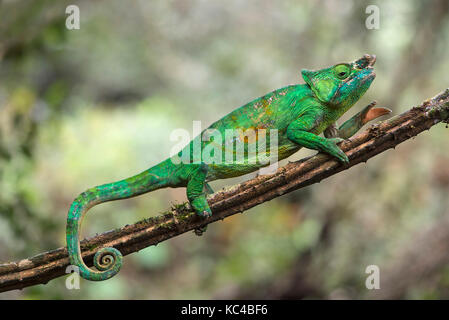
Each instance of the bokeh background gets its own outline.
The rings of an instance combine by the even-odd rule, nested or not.
[[[398,114],[449,87],[449,2],[444,0],[426,1],[258,1],[254,0],[236,1],[177,0],[173,1],[26,1],[2,0],[0,7],[0,262],[14,261],[65,245],[65,221],[70,202],[81,192],[90,187],[134,175],[166,158],[175,142],[170,141],[170,133],[177,128],[192,129],[192,120],[201,120],[205,127],[246,102],[285,85],[302,82],[300,68],[316,69],[345,61],[351,61],[366,53],[377,54],[376,80],[363,98],[344,118],[348,118],[373,99]],[[80,290],[66,290],[64,276],[46,284],[0,294],[0,299],[216,299],[262,298],[285,299],[449,298],[449,136],[444,124],[439,126],[369,161],[305,189],[297,191],[211,225],[202,238],[189,233],[126,257],[121,274],[110,280],[96,284],[82,280]],[[103,204],[91,210],[83,226],[83,236],[89,236],[157,215],[172,204],[185,201],[185,189],[166,189],[132,199]],[[80,7],[81,25],[80,30],[67,30],[65,9],[71,3]],[[380,267],[381,290],[368,290],[365,286],[367,265],[376,265]],[[380,29],[368,30],[365,25],[367,5],[377,5],[380,10]],[[215,190],[248,179],[249,176],[211,183]],[[289,160],[295,160],[316,152],[302,150]]]

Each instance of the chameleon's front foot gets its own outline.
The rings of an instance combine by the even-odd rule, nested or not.
[[[335,123],[330,126],[323,132],[328,141],[323,149],[323,150],[345,163],[348,163],[348,158],[340,148],[335,145],[346,139],[347,139],[354,135],[357,131],[370,121],[371,121],[392,112],[390,109],[381,107],[374,108],[378,102],[373,101],[358,113],[344,123],[341,127],[337,129]]]
[[[331,139],[326,139],[327,141],[324,147],[324,151],[329,154],[336,158],[341,162],[345,164],[349,164],[349,159],[347,155],[343,152],[337,144],[345,140],[342,138],[329,138]]]
[[[377,103],[376,101],[373,101],[359,112],[352,117],[348,120],[337,130],[330,128],[326,129],[328,135],[335,135],[346,139],[351,137],[357,132],[366,124],[371,121],[380,117],[391,113],[392,111],[390,109],[382,107],[375,107]]]
[[[360,118],[361,124],[362,126],[371,121],[380,117],[391,113],[393,111],[388,108],[380,107],[374,107],[377,105],[377,101],[373,101],[368,105],[361,111],[359,116]]]

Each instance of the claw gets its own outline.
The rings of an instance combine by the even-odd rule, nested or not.
[[[331,140],[336,144],[338,144],[344,141],[345,141],[345,139],[338,137],[334,138],[330,138],[330,140]]]
[[[207,218],[212,216],[212,212],[208,211],[203,211],[202,214],[203,217]]]
[[[206,226],[200,227],[194,230],[195,235],[200,236],[201,236],[205,233],[207,229],[207,224]]]
[[[349,163],[349,159],[346,154],[343,153],[341,156],[342,157],[338,159],[345,164],[348,164]],[[343,156],[344,154],[344,158]]]
[[[339,138],[329,138],[327,139],[329,144],[328,149],[324,152],[326,152],[336,158],[341,162],[345,163],[345,164],[349,163],[349,160],[347,156],[341,148],[337,146],[337,144],[344,141],[344,140],[345,139],[337,137]]]

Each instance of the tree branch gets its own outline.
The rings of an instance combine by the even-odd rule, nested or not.
[[[324,154],[320,154],[288,164],[277,170],[276,174],[260,176],[226,190],[215,193],[208,200],[213,213],[212,217],[202,220],[193,213],[187,203],[177,205],[161,216],[151,218],[83,240],[81,244],[83,258],[90,267],[96,251],[102,247],[115,247],[125,255],[129,254],[205,225],[246,210],[287,193],[315,183],[367,160],[384,151],[390,149],[441,122],[449,122],[449,88],[445,91],[400,115],[370,126],[367,130],[344,142],[340,146],[346,153],[351,161],[348,165],[344,165]],[[46,283],[50,280],[64,275],[66,268],[69,264],[66,248],[59,248],[19,261],[0,265],[0,292]]]

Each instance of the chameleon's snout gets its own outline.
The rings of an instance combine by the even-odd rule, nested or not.
[[[366,55],[367,61],[368,61],[368,65],[366,66],[371,67],[375,64],[376,60],[376,55]]]
[[[354,62],[355,66],[360,69],[364,69],[369,67],[373,67],[376,61],[376,55],[365,54],[362,58],[359,59]]]
[[[355,61],[354,64],[356,68],[362,70],[358,73],[358,77],[361,81],[361,83],[372,82],[376,76],[373,66],[375,64],[376,60],[376,55],[365,54],[363,57]]]

